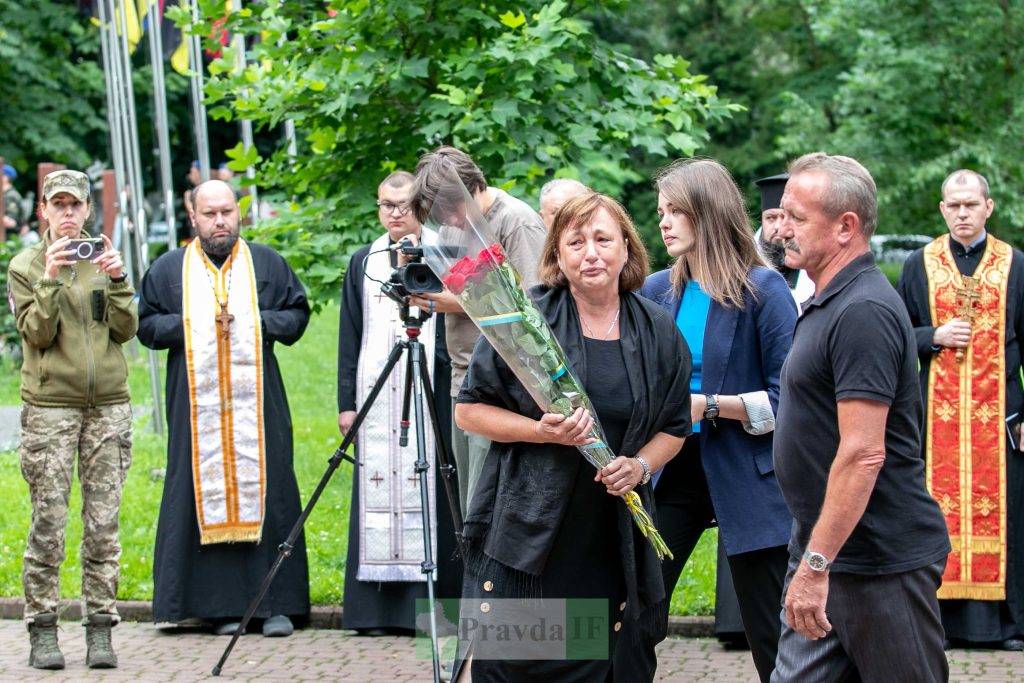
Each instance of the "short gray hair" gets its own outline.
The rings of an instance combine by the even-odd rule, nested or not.
[[[542,201],[546,195],[558,190],[574,190],[581,194],[582,193],[588,191],[588,187],[576,179],[566,178],[557,178],[544,184],[540,191],[539,197]]]
[[[990,199],[990,191],[989,184],[986,178],[981,174],[969,169],[958,169],[947,176],[943,182],[941,188],[941,193],[944,199],[947,188],[950,184],[965,185],[972,179],[976,181],[980,186],[985,199]]]
[[[791,177],[800,173],[823,173],[828,179],[828,185],[821,198],[823,211],[829,216],[834,217],[846,212],[853,212],[859,217],[862,233],[866,236],[871,236],[876,228],[877,220],[877,190],[876,185],[870,173],[861,163],[850,157],[838,155],[829,155],[823,152],[815,152],[801,156],[790,164],[789,173]]]

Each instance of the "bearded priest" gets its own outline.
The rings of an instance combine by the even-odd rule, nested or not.
[[[140,341],[151,349],[168,350],[166,379],[167,417],[169,427],[167,468],[157,530],[154,563],[154,621],[160,623],[211,623],[216,634],[232,634],[276,557],[279,544],[284,541],[301,512],[298,486],[293,469],[292,430],[286,394],[274,352],[274,343],[295,344],[305,331],[310,311],[303,286],[282,257],[270,248],[239,239],[240,212],[234,190],[221,180],[210,180],[194,188],[188,210],[197,237],[186,247],[164,254],[151,267],[140,285]],[[254,616],[266,636],[290,636],[295,618],[304,619],[309,613],[308,569],[304,539],[301,535]]]

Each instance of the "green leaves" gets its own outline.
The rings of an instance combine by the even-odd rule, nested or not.
[[[0,0],[0,142],[0,155],[29,177],[39,161],[58,161],[72,167],[85,168],[95,159],[107,157],[107,125],[104,119],[105,101],[103,77],[97,62],[99,36],[68,4],[49,1],[23,2]],[[136,96],[143,99],[149,90],[145,85],[148,75],[136,72]],[[21,184],[29,179],[23,176],[17,183],[24,190],[28,185]]]
[[[317,128],[317,129],[308,136],[312,151],[317,154],[323,154],[333,149],[335,144],[336,136],[336,132],[333,128],[325,127]]]
[[[691,156],[695,153],[699,146],[698,142],[689,134],[677,131],[668,136],[667,143],[680,152],[684,156]]]
[[[726,103],[687,71],[685,59],[663,58],[655,65],[625,54],[597,36],[583,17],[588,9],[608,6],[592,0],[574,3],[571,16],[564,1],[525,0],[510,11],[489,5],[470,6],[460,0],[435,0],[428,4],[394,0],[330,2],[339,15],[326,17],[323,3],[252,1],[252,17],[231,15],[225,29],[254,38],[270,26],[272,38],[249,41],[250,63],[270,65],[254,80],[228,69],[210,75],[207,88],[208,106],[249,118],[270,139],[280,139],[275,127],[285,119],[295,120],[300,144],[296,158],[289,158],[281,145],[257,162],[257,181],[264,195],[282,206],[278,220],[259,227],[255,236],[275,243],[302,272],[314,298],[334,296],[348,249],[382,231],[373,203],[378,182],[392,169],[412,170],[423,151],[450,143],[469,152],[492,184],[534,202],[540,185],[561,172],[615,193],[637,176],[637,163],[662,163],[681,146],[691,150],[706,139],[707,122],[729,115]],[[223,14],[223,5],[194,28],[202,36],[210,35],[211,19]],[[311,234],[330,238],[323,247],[312,244]],[[279,45],[273,31],[288,38]],[[287,211],[290,200],[301,208]]]
[[[245,148],[241,141],[234,147],[225,151],[225,155],[232,161],[228,162],[228,167],[235,172],[243,172],[251,166],[255,166],[259,162],[261,158],[255,147]]]
[[[510,28],[515,29],[523,25],[526,21],[525,15],[521,12],[514,14],[510,11],[509,11],[499,17],[502,24]]]

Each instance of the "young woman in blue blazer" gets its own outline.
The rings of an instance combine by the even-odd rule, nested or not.
[[[681,452],[660,471],[655,490],[658,528],[675,556],[662,564],[666,595],[671,595],[681,571],[703,531],[717,519],[720,543],[724,544],[755,666],[762,681],[767,681],[773,669],[780,629],[780,607],[792,521],[773,472],[772,439],[782,365],[791,345],[797,311],[784,277],[769,267],[757,247],[740,192],[728,171],[715,160],[700,159],[675,162],[656,176],[661,236],[676,264],[647,278],[641,294],[661,304],[674,318],[692,353],[691,399],[694,434],[687,439]],[[669,606],[666,600],[659,623],[641,635],[637,648],[616,650],[616,680],[652,680],[656,666],[654,647],[663,637]]]

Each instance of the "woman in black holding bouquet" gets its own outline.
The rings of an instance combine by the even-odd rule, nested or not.
[[[517,660],[496,659],[511,647],[468,630],[463,645],[473,681],[518,680],[537,675],[539,680],[590,681],[609,679],[616,638],[625,623],[655,618],[665,597],[659,561],[647,540],[638,532],[620,497],[635,488],[650,510],[649,472],[662,467],[679,449],[690,431],[689,352],[671,318],[659,307],[635,294],[647,272],[647,254],[626,212],[614,199],[592,192],[569,201],[557,215],[543,250],[539,272],[543,283],[530,293],[564,350],[569,365],[587,391],[607,441],[618,457],[601,471],[594,470],[575,447],[585,445],[593,418],[580,408],[570,417],[543,413],[484,337],[478,343],[454,413],[459,427],[493,439],[466,521],[465,534],[470,546],[464,582],[463,620],[489,618],[494,624],[530,622],[552,607],[552,599],[599,598],[601,623],[586,620],[580,633],[569,623],[565,659],[539,659],[553,643],[517,641]],[[497,599],[542,597],[545,602],[521,602],[517,614],[499,615]]]

